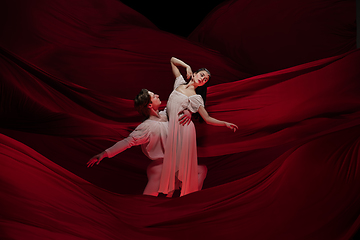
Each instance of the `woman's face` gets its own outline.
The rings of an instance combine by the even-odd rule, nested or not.
[[[210,78],[208,73],[205,71],[201,71],[197,73],[195,73],[194,72],[193,77],[192,79],[197,86],[203,86],[209,79]]]

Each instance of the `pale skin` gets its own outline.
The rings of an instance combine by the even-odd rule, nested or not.
[[[177,79],[181,74],[178,67],[185,67],[187,75],[186,74],[186,78],[191,80],[185,85],[181,85],[175,89],[189,97],[196,94],[195,90],[196,88],[204,85],[209,80],[210,76],[206,71],[201,71],[193,74],[191,67],[187,64],[181,60],[174,57],[172,57],[170,61],[173,74]],[[238,126],[232,123],[227,122],[216,119],[210,116],[204,107],[200,106],[198,111],[201,116],[207,124],[218,126],[225,126],[235,132],[238,128]]]

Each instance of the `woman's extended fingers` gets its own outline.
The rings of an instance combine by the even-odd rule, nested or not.
[[[238,128],[238,126],[234,124],[231,124],[232,129],[235,133]]]
[[[235,132],[236,132],[236,131],[238,128],[238,126],[232,123],[226,123],[226,125],[227,127]]]

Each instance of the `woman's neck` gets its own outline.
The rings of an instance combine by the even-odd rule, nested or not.
[[[194,82],[190,81],[186,86],[185,88],[188,89],[190,89],[194,90],[198,87],[194,85]]]

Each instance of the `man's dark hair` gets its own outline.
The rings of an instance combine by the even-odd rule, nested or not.
[[[150,111],[147,105],[151,103],[151,97],[147,89],[142,89],[139,94],[135,97],[134,102],[134,106],[137,111],[145,117],[148,118],[150,115]]]

